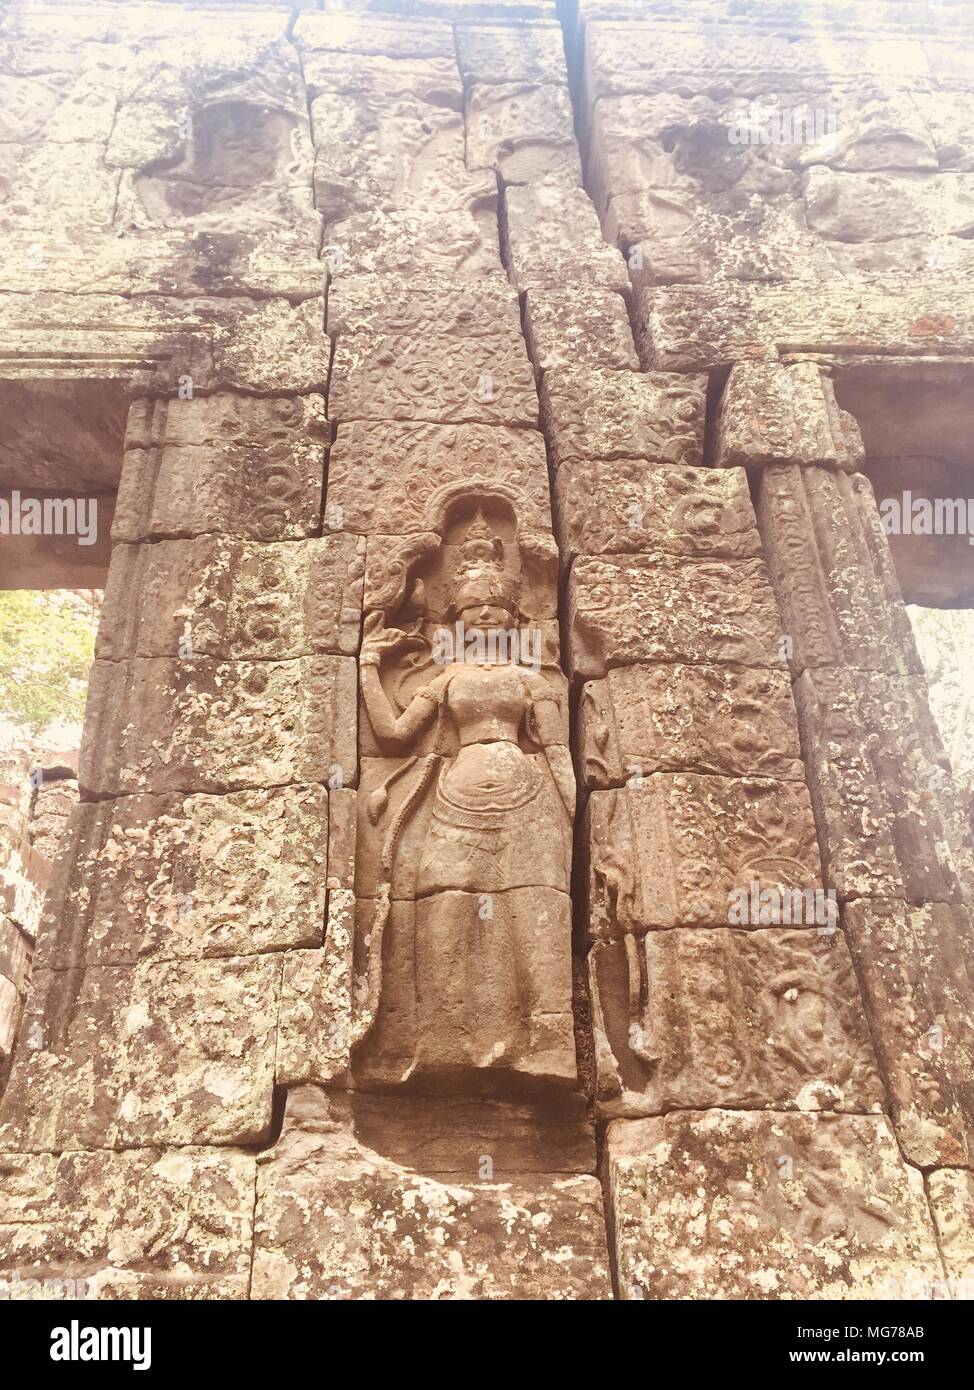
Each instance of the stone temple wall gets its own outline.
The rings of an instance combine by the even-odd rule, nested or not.
[[[926,561],[882,527],[873,480],[934,497],[968,468],[974,351],[974,12],[967,5],[758,0],[392,0],[345,4],[0,4],[0,392],[19,428],[1,457],[0,490],[113,492],[110,564],[73,810],[50,888],[0,1116],[0,1278],[83,1278],[100,1298],[895,1298],[974,1279],[974,940],[970,827],[960,814],[902,597]],[[966,542],[944,558],[931,537],[930,562],[965,588]],[[464,645],[473,634],[507,646],[494,661]]]

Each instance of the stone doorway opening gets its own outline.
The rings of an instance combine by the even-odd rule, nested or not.
[[[77,799],[77,766],[86,693],[111,546],[110,532],[122,461],[127,402],[121,382],[90,380],[0,380],[0,417],[5,422],[0,444],[0,1085],[11,1051],[29,978],[34,943],[50,874],[68,815]]]
[[[927,676],[931,707],[968,810],[974,812],[974,362],[912,361],[904,363],[868,363],[844,367],[835,377],[836,399],[859,423],[865,447],[865,470],[871,482],[898,579]]]

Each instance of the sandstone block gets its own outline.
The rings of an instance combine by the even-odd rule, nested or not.
[[[608,1132],[607,1171],[614,1218],[619,1285],[623,1298],[814,1299],[883,1299],[907,1274],[939,1278],[941,1269],[920,1173],[902,1160],[885,1117],[876,1116],[711,1112],[674,1113],[663,1118],[613,1122]]]
[[[700,377],[566,368],[547,371],[541,388],[542,420],[556,469],[569,460],[636,458],[651,462],[698,466],[702,464],[706,382]]]
[[[138,658],[120,662],[96,661],[91,672],[79,783],[93,797],[144,792],[197,791],[223,792],[302,781],[353,782],[356,756],[356,667],[351,658],[324,655],[287,661],[220,662],[209,659]]]
[[[341,426],[330,453],[325,520],[351,533],[400,535],[443,530],[449,505],[474,489],[509,500],[525,528],[550,530],[551,521],[544,437],[537,431],[479,424],[442,425],[373,421],[351,421]]]
[[[567,368],[583,368],[636,371],[639,366],[625,299],[614,291],[577,286],[570,290],[546,285],[531,288],[526,295],[525,331],[532,362],[538,372]]]
[[[0,1148],[6,1152],[167,1145],[258,1143],[268,1134],[272,1115],[275,1046],[281,970],[280,957],[264,956],[36,972],[22,1022],[14,1065],[0,1111]]]
[[[469,24],[460,23],[455,27],[457,59],[465,84],[504,84],[523,81],[542,83],[566,84],[567,79],[562,31],[558,24],[520,24],[516,27],[504,27],[487,23]]]
[[[621,785],[636,772],[687,771],[734,777],[761,776],[802,782],[805,776],[799,744],[797,721],[787,672],[735,666],[662,664],[613,667],[604,679],[584,685],[578,716],[582,778],[589,789]]]
[[[831,381],[814,362],[805,361],[786,368],[774,362],[739,362],[733,367],[723,394],[717,428],[717,463],[719,467],[756,466],[779,463],[837,467],[852,473],[863,465],[864,453],[861,435],[854,419],[837,405]]]
[[[589,956],[600,1114],[611,1116],[638,1116],[678,1109],[724,1108],[859,1112],[882,1109],[884,1098],[849,950],[841,933],[770,929],[745,932],[720,929],[651,932],[641,938],[595,943]]]
[[[321,1092],[291,1092],[282,1139],[260,1159],[256,1249],[253,1294],[261,1298],[565,1299],[610,1297],[600,1188],[594,1177],[521,1175],[499,1183],[430,1176],[402,1167],[366,1146],[330,1113]]]
[[[607,668],[637,662],[733,662],[753,666],[775,666],[781,663],[778,613],[762,559],[735,561],[714,560],[696,561],[660,553],[652,555],[581,557],[574,562],[569,583],[569,639],[572,671],[586,678],[604,675]]]
[[[156,960],[248,955],[291,947],[321,945],[324,926],[327,864],[328,794],[322,786],[302,786],[218,796],[142,795],[82,805],[75,811],[48,896],[35,959],[37,965],[63,970],[80,965],[122,965],[149,958]]]
[[[794,676],[805,670],[833,666],[902,675],[922,670],[869,481],[862,475],[851,476],[829,469],[775,464],[762,470],[757,505],[758,522],[785,635],[790,638],[789,655]]]
[[[476,84],[468,88],[464,110],[467,166],[471,171],[494,170],[505,185],[535,185],[542,181],[556,181],[568,187],[581,186],[581,170],[574,135],[572,105],[567,85],[537,85],[531,82],[482,85]]]
[[[970,1172],[954,1169],[943,1169],[930,1174],[928,1178],[928,1191],[939,1242],[948,1274],[947,1286],[951,1297],[966,1300],[970,1298],[974,1282],[974,1244],[970,1235],[974,1226],[974,1178]],[[892,1296],[911,1297],[910,1290],[894,1291]]]
[[[576,459],[564,464],[556,475],[554,489],[562,554],[568,557],[614,553],[666,552],[698,558],[749,559],[760,555],[760,543],[745,470],[719,473],[715,470],[677,466],[659,467],[643,459],[617,459],[588,462]]]
[[[591,793],[584,834],[588,869],[590,934],[597,939],[617,937],[621,933],[675,926],[759,926],[778,923],[810,926],[829,909],[822,894],[818,848],[809,800],[804,785],[757,778],[734,779],[692,774],[655,773],[629,782],[625,788]],[[780,915],[776,918],[754,908],[766,888],[774,895]]]
[[[596,212],[585,191],[550,178],[529,187],[511,186],[505,196],[503,233],[509,270],[513,282],[522,290],[536,285],[564,284],[566,280],[576,280],[622,293],[629,288],[626,266],[618,250],[604,241]]]
[[[974,1089],[971,1082],[974,1047],[971,993],[974,982],[974,927],[967,909],[938,903],[917,907],[907,903],[886,900],[849,903],[844,910],[845,926],[860,979],[880,1063],[890,1092],[894,1128],[904,1153],[912,1163],[926,1167],[949,1163],[970,1166],[974,1157]]]
[[[113,550],[96,646],[98,658],[205,656],[230,659],[281,659],[327,652],[353,654],[358,650],[366,542],[352,535],[334,534],[302,541],[261,544],[211,537],[138,545],[118,544]]]
[[[129,1150],[123,1153],[7,1154],[0,1157],[0,1289],[9,1288],[11,1297],[64,1297],[116,1299],[235,1299],[247,1297],[253,1232],[255,1160],[252,1154],[211,1148]],[[26,1281],[38,1280],[36,1292]]]
[[[115,541],[216,533],[264,541],[301,538],[319,530],[327,431],[323,398],[316,396],[293,398],[257,398],[221,393],[191,400],[137,400],[129,412],[125,457],[113,527]]]

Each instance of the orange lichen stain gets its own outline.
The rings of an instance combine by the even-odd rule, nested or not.
[[[910,327],[909,332],[910,336],[923,338],[932,337],[939,337],[949,333],[956,327],[956,319],[948,314],[926,314],[920,316]]]

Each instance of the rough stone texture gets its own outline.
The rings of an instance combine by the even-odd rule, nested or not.
[[[207,537],[159,542],[153,545],[116,544],[112,555],[96,648],[98,658],[205,656],[234,660],[281,659],[323,653],[355,654],[358,646],[365,561],[365,540],[351,535],[337,534],[302,541],[259,544]]]
[[[281,958],[275,955],[36,971],[22,1022],[10,1080],[0,1108],[0,1147],[3,1151],[146,1147],[160,1145],[259,1143],[268,1136],[271,1123],[276,1025],[280,992]]]
[[[941,1279],[942,1272],[920,1173],[903,1162],[885,1118],[877,1116],[712,1112],[673,1113],[663,1118],[613,1122],[608,1130],[606,1167],[614,1221],[619,1290],[622,1298],[735,1299],[878,1299],[900,1296],[892,1290],[908,1278]]]
[[[248,1297],[253,1228],[255,1159],[252,1154],[208,1147],[55,1154],[4,1153],[0,1158],[0,1288],[10,1287],[10,1297],[141,1299],[235,1299]],[[40,1280],[37,1293],[14,1281]]]
[[[655,555],[613,556],[576,559],[571,571],[569,591],[569,636],[572,670],[587,678],[603,675],[608,667],[638,662],[734,662],[754,666],[775,666],[783,663],[778,614],[763,562],[759,559],[736,561],[690,561],[664,553]]]
[[[591,286],[620,291],[629,288],[625,263],[617,251],[603,241],[596,213],[583,189],[567,187],[562,180],[550,178],[527,187],[509,187],[505,195],[503,230],[508,268],[513,283],[522,291],[536,285],[562,284],[568,275]]]
[[[537,371],[547,371],[552,368],[606,368],[614,370],[638,370],[638,363],[625,299],[620,294],[600,288],[578,287],[568,291],[549,284],[528,289],[525,298],[525,332],[531,359]]]
[[[796,465],[772,465],[762,470],[757,503],[757,515],[771,579],[780,608],[783,632],[792,639],[788,656],[795,677],[805,669],[836,666],[901,675],[922,670],[868,479],[821,468],[803,468]]]
[[[537,431],[475,424],[443,425],[355,421],[341,425],[330,453],[326,521],[351,532],[399,535],[442,530],[448,506],[471,486],[511,499],[526,527],[549,529],[551,520],[544,438]]]
[[[125,456],[113,529],[114,541],[132,541],[169,536],[191,536],[210,532],[264,541],[294,539],[315,533],[320,527],[327,424],[321,396],[261,398],[219,392],[205,398],[135,401],[128,415]]]
[[[569,460],[636,458],[658,463],[698,466],[703,462],[705,379],[700,377],[568,368],[546,371],[541,390],[542,423],[556,469]]]
[[[939,1242],[948,1276],[947,1286],[954,1298],[969,1300],[974,1282],[974,1242],[971,1234],[974,1229],[974,1176],[968,1171],[945,1169],[929,1174],[928,1191]]]
[[[253,1296],[260,1298],[412,1299],[427,1300],[484,1299],[554,1300],[611,1297],[600,1186],[595,1178],[575,1175],[519,1175],[492,1182],[476,1181],[477,1173],[428,1176],[385,1158],[355,1138],[319,1091],[292,1091],[282,1137],[259,1161]]]
[[[816,362],[805,361],[786,368],[776,363],[740,362],[733,367],[724,390],[717,427],[717,465],[723,467],[785,463],[839,467],[851,473],[861,467],[864,455],[861,435],[855,421],[836,404],[832,383]]]
[[[847,904],[843,918],[860,979],[881,1066],[887,1082],[897,1137],[909,1162],[926,1167],[943,1164],[972,1164],[974,1029],[968,1004],[974,979],[974,927],[967,909],[938,903],[920,907],[888,900]]]
[[[328,829],[328,793],[318,785],[210,796],[143,795],[79,806],[69,824],[62,857],[49,890],[34,963],[62,971],[76,966],[133,964],[139,960],[194,959],[207,956],[242,956],[291,947],[321,945],[324,928]]]
[[[569,186],[581,184],[581,171],[574,137],[571,99],[566,85],[536,85],[524,83],[474,85],[468,89],[465,108],[466,152],[467,167],[472,171],[494,170],[505,185],[534,185],[545,180],[556,180]]]
[[[920,901],[960,901],[967,885],[974,882],[970,826],[965,824],[950,766],[928,706],[926,683],[922,677],[892,676],[876,671],[849,671],[833,667],[806,671],[794,685],[810,788],[821,843],[827,881],[843,898],[897,896]]]
[[[750,893],[751,888],[821,890],[819,858],[808,794],[802,784],[759,778],[736,779],[681,773],[655,773],[631,778],[623,789],[593,792],[589,799],[583,838],[588,865],[590,935],[609,939],[626,932],[677,926],[722,926],[736,921],[731,914],[735,889]],[[768,923],[750,920],[739,925],[754,927]]]
[[[207,658],[139,658],[118,662],[98,661],[92,666],[79,780],[84,794],[95,796],[174,791],[225,791],[306,781],[354,782],[356,752],[355,673],[352,659],[326,655],[285,661],[220,662]]]
[[[885,1099],[863,1015],[850,952],[840,934],[800,930],[675,930],[649,933],[638,940],[595,943],[589,957],[600,1114],[610,1116],[636,1116],[707,1107],[854,1111],[881,1110]]]
[[[582,777],[587,787],[596,788],[618,785],[640,772],[691,771],[728,776],[757,776],[803,781],[805,774],[800,752],[796,716],[786,672],[732,666],[661,664],[624,666],[610,670],[604,679],[584,685],[578,712],[578,738]]]
[[[588,461],[574,460],[563,465],[556,475],[554,493],[562,555],[566,560],[579,554],[590,555],[665,551],[699,558],[750,559],[760,554],[760,543],[744,469],[723,472],[674,466],[659,467],[641,458]]]

